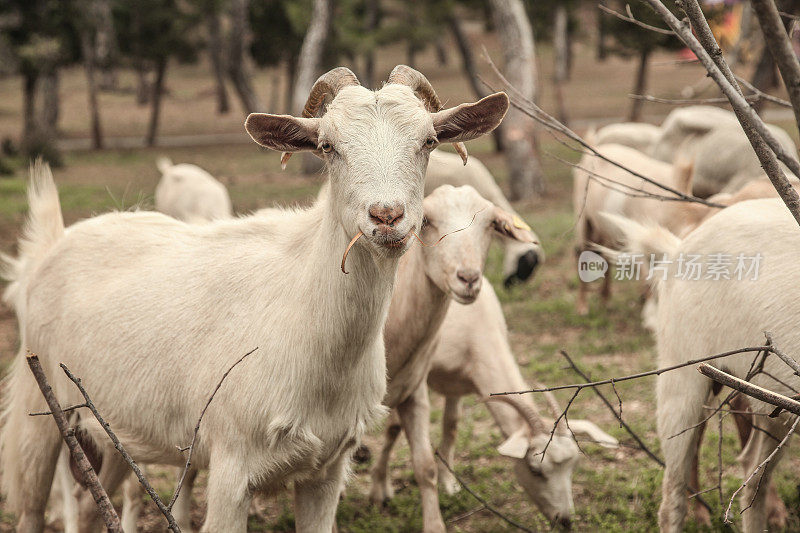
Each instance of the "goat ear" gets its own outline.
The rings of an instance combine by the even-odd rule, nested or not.
[[[500,92],[485,97],[477,102],[473,103],[465,103],[453,108],[443,110],[432,114],[434,127],[439,142],[448,142],[452,143],[466,141],[476,138],[493,130],[501,123],[509,107],[509,99],[505,93]]]
[[[587,420],[582,420],[569,420],[569,427],[576,436],[583,436],[600,445],[607,448],[618,448],[619,442],[612,436],[605,432],[593,423]]]
[[[521,459],[525,457],[529,448],[530,437],[529,433],[525,427],[522,427],[515,432],[506,440],[497,447],[497,451],[504,456],[519,459]]]
[[[512,216],[502,209],[495,206],[493,214],[494,218],[492,223],[495,231],[502,235],[524,243],[536,243],[536,239],[529,226],[521,219],[517,216]]]
[[[287,115],[278,115],[259,113],[252,113],[246,118],[245,129],[254,141],[260,145],[281,152],[313,151],[318,150],[318,126],[319,120],[315,118],[299,118]]]

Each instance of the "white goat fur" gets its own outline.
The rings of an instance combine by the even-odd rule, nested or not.
[[[619,218],[614,219],[627,238],[629,250],[638,253],[664,253],[673,261],[681,254],[728,254],[735,259],[737,254],[762,255],[757,280],[682,280],[671,272],[666,281],[658,281],[658,365],[662,367],[678,364],[690,359],[743,347],[764,344],[764,331],[772,332],[777,347],[789,354],[800,352],[800,337],[797,326],[800,304],[794,289],[800,282],[796,266],[800,258],[800,228],[779,199],[743,201],[711,217],[682,240],[659,227],[643,225]],[[711,381],[698,373],[695,367],[690,366],[660,375],[657,382],[658,429],[666,464],[659,518],[661,531],[677,532],[682,530],[686,512],[686,494],[689,475],[698,439],[699,427],[675,437],[671,436],[700,422],[707,411],[703,407],[711,391]],[[752,482],[740,493],[743,508],[755,497],[753,504],[743,515],[744,532],[764,531],[766,527],[766,490],[755,492],[758,486],[765,487],[780,458],[780,454],[766,466],[761,483]],[[773,451],[777,443],[763,432],[754,431],[740,458],[746,477]],[[741,378],[747,373],[756,354],[742,354],[715,361],[711,364]],[[795,389],[800,387],[800,379],[777,357],[768,357],[764,369]],[[759,425],[779,439],[787,432],[791,418],[784,413],[776,419],[758,417]],[[761,374],[751,380],[756,384],[786,395],[794,394],[793,390]],[[749,399],[755,413],[771,413],[773,406]]]
[[[154,197],[156,210],[183,221],[196,223],[231,217],[233,213],[231,201],[226,187],[205,170],[193,164],[183,164],[173,165],[172,161],[164,157],[157,159],[157,166],[162,176],[156,188]]]
[[[457,154],[435,149],[431,154],[427,171],[425,189],[427,194],[443,184],[450,184],[455,186],[469,185],[475,188],[480,195],[508,213],[521,219],[504,195],[491,173],[481,161],[474,156],[470,156],[466,166]],[[503,276],[506,281],[517,276],[521,258],[533,254],[533,258],[527,261],[534,261],[533,267],[544,262],[545,254],[538,238],[534,233],[535,243],[524,243],[512,238],[503,238],[504,253]]]
[[[197,467],[209,467],[208,508],[203,531],[245,531],[251,490],[274,490],[294,481],[297,531],[330,531],[350,453],[367,427],[385,411],[380,404],[386,389],[382,331],[398,260],[406,245],[387,249],[385,229],[377,236],[367,208],[372,205],[402,204],[406,215],[391,228],[397,240],[421,223],[424,173],[429,153],[425,142],[442,122],[450,129],[439,140],[470,140],[487,130],[450,127],[455,119],[464,121],[458,110],[429,114],[409,87],[391,83],[375,93],[359,86],[343,87],[321,118],[306,119],[251,114],[247,131],[267,146],[281,150],[317,149],[323,138],[347,156],[324,154],[332,188],[329,198],[308,208],[192,226],[157,213],[112,213],[86,220],[64,230],[53,179],[44,169],[34,172],[29,196],[31,210],[9,294],[21,320],[21,349],[6,384],[4,423],[0,439],[4,494],[20,518],[18,532],[40,531],[61,438],[48,418],[26,416],[31,411],[44,409],[43,400],[23,361],[26,347],[39,354],[57,396],[65,404],[79,402],[75,387],[62,376],[56,362],[63,362],[82,378],[99,408],[133,456],[141,462],[182,465],[184,458],[175,445],[189,442],[198,414],[222,374],[246,351],[260,348],[233,371],[205,415],[194,455]],[[507,109],[507,99],[496,96],[465,111],[494,128]],[[111,494],[127,469],[114,453],[106,453],[101,479]],[[351,237],[361,229],[365,234],[348,255],[349,277],[337,270],[341,255]],[[107,442],[97,424],[86,418],[81,423],[99,443]]]
[[[662,131],[660,127],[650,124],[644,123],[626,122],[620,123],[610,124],[599,129],[593,134],[595,139],[596,144],[619,144],[633,148],[648,155],[661,136]]]
[[[585,154],[573,171],[573,207],[576,217],[576,252],[584,251],[593,244],[616,250],[620,234],[614,225],[607,222],[600,214],[605,213],[617,214],[639,221],[649,220],[678,232],[685,226],[693,226],[697,223],[688,215],[700,217],[706,214],[682,212],[678,202],[663,202],[657,199],[632,196],[625,193],[626,189],[617,184],[629,185],[637,194],[646,193],[664,196],[672,194],[620,168],[591,154]],[[653,159],[630,147],[612,144],[595,146],[597,151],[607,157],[657,182],[688,194],[691,189],[691,166],[680,164],[675,166]],[[588,283],[580,283],[577,306],[580,314],[588,312],[586,299]],[[602,295],[605,301],[610,295],[611,274],[607,274],[603,281]],[[603,178],[614,181],[606,186]],[[593,140],[586,138],[590,145]]]
[[[419,246],[409,251],[401,261],[384,333],[389,381],[384,405],[396,409],[409,442],[413,468],[422,499],[424,532],[445,531],[440,511],[437,490],[436,467],[429,435],[430,409],[425,381],[430,367],[439,329],[452,299],[465,304],[473,302],[483,286],[482,273],[493,235],[497,234],[523,243],[534,240],[531,232],[515,227],[512,216],[482,197],[470,186],[455,187],[444,185],[434,190],[424,201],[425,224],[419,236],[429,244],[439,243],[429,247]],[[373,501],[380,503],[392,496],[391,483],[379,462],[374,470],[370,496]],[[460,229],[455,233],[439,241],[443,235]],[[387,431],[398,433],[390,426]]]

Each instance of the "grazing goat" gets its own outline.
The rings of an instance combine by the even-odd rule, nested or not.
[[[384,332],[386,348],[388,383],[384,405],[396,410],[400,424],[386,429],[391,433],[403,428],[409,442],[414,473],[421,493],[424,532],[445,532],[438,502],[436,467],[429,435],[430,411],[426,379],[436,345],[439,328],[453,299],[462,304],[472,304],[483,286],[482,272],[493,234],[525,242],[533,242],[533,236],[527,229],[516,227],[512,216],[479,195],[471,186],[456,187],[447,185],[437,188],[423,202],[425,220],[420,236],[426,242],[435,246],[411,249],[401,262]],[[386,470],[378,465],[374,470],[370,498],[380,504],[392,496],[390,481],[386,478]],[[466,228],[439,241],[446,233]]]
[[[576,256],[593,244],[616,250],[619,235],[614,225],[607,222],[600,214],[604,212],[618,214],[638,221],[651,220],[677,232],[684,226],[696,224],[687,216],[677,216],[679,202],[663,202],[656,198],[642,197],[647,194],[666,196],[671,194],[592,154],[586,153],[573,171],[573,206],[576,217]],[[596,147],[598,152],[657,182],[687,194],[691,188],[691,166],[683,164],[673,166],[651,158],[629,147],[618,145],[602,145]],[[580,282],[578,287],[577,312],[582,315],[588,312],[587,294],[588,283]],[[608,272],[603,280],[601,295],[604,305],[610,296],[611,276]]]
[[[475,188],[479,194],[518,219],[521,224],[522,220],[508,201],[492,175],[482,162],[471,156],[465,165],[458,155],[439,150],[435,150],[430,157],[426,178],[426,194],[443,184],[460,185],[469,185]],[[515,239],[503,238],[504,254],[503,272],[504,284],[507,288],[516,283],[525,281],[531,277],[535,270],[545,259],[544,251],[538,243],[524,243]],[[525,229],[531,229],[525,225]]]
[[[227,189],[210,174],[198,166],[191,164],[182,164],[174,165],[170,159],[164,157],[157,159],[157,166],[162,175],[155,191],[155,206],[156,210],[183,221],[197,223],[206,222],[211,220],[228,218],[232,217],[232,205]]]
[[[690,106],[674,110],[664,121],[661,128],[662,134],[651,149],[650,156],[662,161],[672,163],[681,160],[695,160],[693,194],[704,198],[720,192],[734,192],[745,183],[763,173],[760,163],[733,112],[710,106]],[[788,153],[797,159],[797,150],[790,136],[778,126],[768,125],[769,129]],[[787,174],[788,169],[780,164]]]
[[[662,131],[660,127],[645,123],[626,122],[620,123],[610,124],[599,129],[597,131],[587,135],[587,137],[594,136],[595,144],[618,144],[633,148],[645,154],[649,154],[653,147],[660,137]]]
[[[445,396],[445,404],[440,452],[449,465],[453,466],[461,396],[473,393],[486,400],[490,393],[528,389],[509,345],[507,329],[501,306],[491,285],[484,279],[484,288],[473,306],[451,305],[440,331],[439,338],[427,384],[435,391]],[[579,456],[579,450],[561,423],[544,457],[540,453],[550,435],[552,420],[540,416],[530,395],[506,397],[505,403],[493,401],[486,404],[506,441],[497,448],[501,454],[513,460],[515,476],[530,498],[554,525],[569,526],[573,509],[571,482],[572,472]],[[570,428],[578,435],[583,435],[605,446],[615,447],[618,441],[587,420],[570,420]],[[441,464],[439,470],[440,485],[451,495],[460,488],[453,475]],[[561,410],[549,392],[546,397],[551,416],[557,417]],[[384,445],[390,450],[392,443],[387,440]]]
[[[740,202],[711,217],[682,239],[659,226],[645,226],[630,220],[613,217],[626,239],[628,249],[636,253],[664,254],[674,264],[665,279],[658,277],[655,288],[658,294],[657,339],[659,367],[667,367],[698,357],[763,343],[763,331],[771,332],[778,347],[786,353],[798,353],[800,346],[796,318],[800,312],[800,304],[793,290],[800,282],[797,272],[800,229],[780,199],[762,199]],[[659,520],[662,532],[677,532],[682,530],[687,508],[686,494],[706,412],[704,407],[710,395],[720,389],[690,366],[659,375],[657,384],[658,430],[666,463]],[[752,425],[763,431],[751,431],[740,458],[746,477],[772,453],[780,439],[787,433],[791,417],[784,413],[775,418],[760,416]],[[768,491],[758,488],[768,486],[771,475],[780,459],[780,452],[762,471],[761,479],[756,478],[741,491],[742,508],[750,507],[743,514],[745,532],[763,531],[767,525]],[[764,360],[764,371],[751,379],[754,384],[791,396],[800,385],[800,380],[778,357],[770,356]],[[691,256],[731,258],[729,278],[704,274],[699,280],[677,275],[677,260]],[[709,363],[742,379],[746,377],[757,354],[741,354]],[[774,407],[747,397],[753,413],[769,414]],[[755,259],[745,263],[738,275],[739,257],[761,258],[753,271]]]
[[[262,146],[286,152],[312,151],[325,160],[331,193],[308,208],[197,225],[186,224],[157,213],[110,213],[64,228],[55,185],[47,168],[35,168],[29,193],[30,213],[20,247],[20,258],[10,263],[10,295],[21,321],[21,350],[6,381],[0,449],[3,493],[19,520],[19,533],[42,532],[45,508],[62,439],[49,418],[27,416],[45,405],[24,361],[26,348],[38,353],[57,396],[65,404],[78,403],[76,388],[59,372],[57,362],[63,362],[82,378],[97,406],[136,461],[181,465],[185,458],[176,445],[188,443],[200,411],[220,377],[243,352],[260,349],[238,366],[217,394],[202,423],[194,453],[195,466],[209,469],[205,532],[246,531],[248,506],[254,490],[273,491],[294,483],[296,527],[299,532],[331,532],[340,490],[352,451],[366,429],[383,414],[386,367],[382,332],[399,259],[407,248],[410,234],[421,225],[424,176],[429,153],[440,142],[463,142],[495,129],[508,109],[508,97],[500,92],[475,103],[440,111],[431,104],[429,82],[412,68],[397,66],[382,89],[370,92],[345,68],[334,69],[316,80],[301,118],[282,115],[250,114],[245,124],[248,133]],[[105,453],[100,479],[112,495],[129,470],[90,416],[79,422]],[[341,255],[352,236],[365,235],[349,251],[349,276],[338,271]],[[81,511],[88,524],[95,513],[84,499]]]

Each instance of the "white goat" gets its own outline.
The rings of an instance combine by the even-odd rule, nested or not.
[[[523,379],[510,348],[506,325],[500,304],[490,283],[484,279],[484,287],[473,305],[451,304],[440,330],[427,383],[435,391],[445,396],[442,440],[439,450],[449,465],[454,466],[454,451],[462,395],[475,394],[485,399],[493,392],[524,390],[530,388]],[[501,454],[513,459],[515,476],[520,484],[548,519],[558,526],[569,526],[573,509],[571,475],[579,454],[578,448],[560,425],[543,458],[540,453],[550,436],[553,421],[541,417],[529,394],[509,399],[508,403],[490,402],[486,405],[507,441],[497,448]],[[618,441],[587,420],[570,420],[570,426],[577,435],[584,435],[606,446],[615,447]],[[389,424],[381,453],[375,467],[385,479],[392,447],[399,433],[399,424],[395,419]],[[439,483],[449,495],[459,491],[459,484],[451,473],[440,463],[439,468]],[[548,407],[560,414],[552,396],[548,396]]]
[[[612,249],[617,249],[619,235],[615,226],[599,215],[604,212],[618,214],[638,221],[651,220],[677,232],[684,226],[696,224],[687,215],[677,216],[678,202],[663,202],[656,198],[641,197],[642,193],[668,196],[672,194],[620,168],[591,154],[585,154],[573,171],[573,206],[576,217],[576,251],[578,255],[592,245],[599,245]],[[620,145],[602,145],[595,147],[599,153],[657,182],[687,194],[691,191],[691,166],[682,164],[673,166],[649,157],[632,148]],[[578,287],[577,312],[585,315],[588,311],[587,297],[588,283],[581,282]],[[603,280],[601,294],[604,304],[610,296],[611,275],[607,273]],[[593,139],[587,137],[591,144]]]
[[[389,380],[384,405],[395,409],[409,442],[413,468],[422,499],[424,531],[445,531],[438,503],[436,467],[429,435],[430,411],[426,381],[437,339],[437,334],[452,299],[464,305],[474,301],[482,287],[482,272],[493,234],[525,242],[533,242],[533,233],[516,226],[512,216],[479,195],[471,186],[455,188],[446,185],[436,189],[423,203],[425,221],[420,236],[426,242],[435,246],[412,249],[401,262],[384,332]],[[386,476],[386,468],[374,468],[370,497],[374,502],[381,503],[392,496],[390,480]],[[465,228],[439,241],[445,233]]]
[[[206,222],[211,220],[228,218],[232,217],[232,204],[226,187],[205,170],[193,164],[183,164],[173,165],[172,161],[165,157],[157,158],[157,166],[162,176],[155,190],[155,206],[156,210],[183,221],[197,223]]]
[[[25,349],[38,353],[57,396],[65,404],[78,402],[75,387],[58,372],[57,362],[63,362],[82,378],[96,404],[135,459],[143,462],[181,465],[185,458],[175,445],[188,442],[200,410],[222,374],[242,354],[256,347],[260,349],[236,368],[205,414],[194,456],[197,466],[209,468],[205,532],[245,531],[252,490],[273,491],[294,482],[297,531],[330,531],[350,454],[366,428],[384,412],[381,404],[386,388],[382,331],[399,258],[408,246],[408,235],[422,223],[423,180],[429,152],[440,142],[464,142],[494,129],[507,111],[508,97],[501,93],[447,110],[431,112],[430,85],[420,73],[399,65],[381,90],[368,91],[347,68],[333,69],[314,84],[303,118],[251,113],[245,125],[258,144],[281,151],[312,150],[325,160],[331,186],[329,197],[305,210],[284,211],[271,217],[248,217],[192,226],[156,213],[110,213],[64,228],[52,175],[41,167],[33,173],[28,221],[9,292],[21,321],[21,349],[5,386],[4,422],[0,439],[3,489],[11,510],[19,516],[18,532],[40,532],[61,439],[51,420],[26,414],[44,407],[40,392],[25,367]],[[86,416],[80,423],[105,450],[101,481],[111,494],[128,470],[95,422]],[[348,277],[337,270],[343,249],[359,231],[365,235],[350,251]],[[326,98],[332,99],[321,117]]]
[[[479,194],[521,221],[522,220],[506,198],[492,175],[482,162],[473,156],[464,164],[458,155],[440,150],[435,150],[431,155],[426,176],[426,194],[443,184],[450,184],[455,186],[469,185],[475,188]],[[537,243],[524,243],[515,239],[503,238],[504,253],[503,274],[505,287],[528,280],[535,270],[545,259],[544,249]],[[525,225],[526,229],[531,229]]]
[[[651,155],[659,160],[672,163],[680,159],[695,161],[693,191],[696,196],[705,197],[721,192],[734,192],[746,182],[763,174],[760,162],[733,112],[710,106],[690,106],[674,110],[663,122],[661,136],[651,149]],[[766,125],[788,153],[797,159],[797,149],[791,137],[780,126]],[[781,164],[784,172],[789,173],[788,169]]]
[[[629,220],[613,217],[627,239],[629,249],[638,253],[653,253],[672,261],[698,254],[707,259],[712,253],[732,258],[735,268],[739,254],[761,257],[757,272],[745,272],[740,281],[734,269],[731,279],[688,279],[676,275],[675,264],[665,280],[658,280],[656,289],[659,297],[657,338],[659,367],[669,366],[702,356],[763,343],[763,331],[771,331],[778,347],[787,353],[798,353],[800,346],[796,317],[800,314],[800,304],[793,291],[800,281],[796,266],[800,258],[800,228],[779,199],[764,199],[741,202],[721,211],[704,222],[682,240],[659,226],[644,226]],[[701,431],[700,424],[707,412],[703,407],[712,392],[712,381],[699,374],[694,366],[660,374],[657,381],[658,429],[666,465],[659,516],[661,531],[677,532],[682,530],[687,508],[686,492]],[[787,432],[792,418],[784,413],[777,418],[759,417],[757,422],[762,431],[752,431],[740,458],[746,477],[774,450],[778,442]],[[764,531],[769,491],[757,489],[766,486],[780,458],[780,452],[764,469],[761,479],[749,483],[741,493],[742,508],[752,505],[743,515],[745,532]],[[764,363],[765,374],[757,374],[751,382],[785,395],[792,395],[800,385],[800,379],[777,357],[767,357]],[[744,379],[756,354],[742,354],[709,363]],[[749,398],[750,406],[755,413],[768,414],[774,407]]]
[[[646,123],[628,122],[611,124],[603,127],[592,133],[596,144],[619,144],[633,148],[645,154],[649,154],[658,140],[661,136],[662,131],[660,127]]]

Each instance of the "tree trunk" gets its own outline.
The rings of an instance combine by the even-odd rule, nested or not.
[[[496,29],[499,36],[505,62],[505,74],[509,82],[525,97],[531,100],[535,100],[536,78],[536,71],[533,33],[521,0],[490,0],[493,12]],[[504,120],[503,131],[510,183],[510,199],[517,200],[527,198],[543,190],[542,172],[531,142],[532,130],[526,117],[519,111],[512,107]]]
[[[251,75],[246,61],[248,44],[250,31],[248,22],[249,0],[231,0],[231,22],[228,64],[228,73],[246,114],[263,110],[263,106],[252,84]]]
[[[640,95],[644,95],[647,89],[647,80],[650,50],[640,52],[640,58],[633,90],[633,94]],[[633,99],[628,120],[631,122],[640,122],[644,100],[638,99]]]
[[[60,82],[58,69],[54,66],[48,66],[48,68],[40,73],[38,87],[41,103],[38,120],[40,121],[42,128],[50,131],[55,135],[57,131],[58,120],[60,115],[60,107],[59,90]]]
[[[84,29],[81,33],[80,39],[84,62],[84,66],[87,80],[89,113],[91,121],[92,147],[95,149],[101,149],[103,145],[101,121],[97,96],[97,84],[95,76],[96,57],[97,49],[96,44],[88,33],[90,30]]]
[[[287,114],[293,114],[293,101],[292,103],[294,87],[296,76],[296,70],[297,62],[295,58],[291,57],[286,62],[286,72],[287,80],[285,88],[286,92],[285,93],[283,112]]]
[[[150,84],[148,80],[148,69],[143,63],[139,63],[135,68],[137,77],[136,102],[138,106],[145,106],[149,101],[151,90]]]
[[[554,89],[556,100],[558,120],[567,125],[568,119],[563,96],[563,85],[569,78],[570,57],[568,27],[568,13],[566,7],[562,4],[557,4],[555,12],[553,34],[554,62]]]
[[[211,9],[207,15],[208,37],[208,49],[213,72],[215,77],[217,102],[217,114],[224,114],[228,113],[230,109],[227,91],[225,84],[225,70],[223,49],[223,45],[219,13],[215,9]]]
[[[487,95],[488,91],[482,85],[478,77],[477,71],[471,45],[467,36],[463,28],[463,24],[460,18],[454,12],[448,19],[451,31],[453,35],[462,59],[462,67],[471,86],[473,93],[476,98],[481,98]],[[502,128],[496,128],[492,133],[496,152],[504,152]]]
[[[597,18],[597,27],[598,37],[596,55],[598,61],[604,61],[607,57],[608,53],[606,15],[602,10],[596,8]],[[599,5],[607,6],[607,0],[600,0]]]
[[[99,88],[107,91],[116,90],[118,86],[118,80],[114,63],[118,53],[116,34],[114,27],[111,0],[95,0],[92,4],[96,26],[95,43],[95,64],[99,69],[100,77]]]
[[[296,70],[296,77],[293,90],[292,107],[293,113],[299,116],[303,108],[314,82],[320,73],[322,56],[329,35],[332,16],[332,0],[314,0],[314,4],[310,23],[302,45]],[[317,172],[320,168],[319,160],[310,154],[305,154],[302,160],[303,172],[308,173]]]
[[[23,75],[23,129],[22,138],[23,152],[27,152],[29,147],[38,136],[38,132],[40,125],[36,115],[36,97],[38,82],[38,74],[33,72],[28,72]]]
[[[280,99],[281,89],[280,85],[281,77],[277,68],[273,73],[271,77],[270,94],[270,98],[268,110],[269,113],[280,114]]]
[[[443,37],[435,40],[434,44],[437,58],[437,62],[439,66],[447,66],[448,62],[448,57],[447,50]]]
[[[365,25],[365,30],[369,36],[373,36],[379,25],[380,4],[379,0],[369,0],[366,2]],[[374,47],[370,46],[366,51],[364,55],[364,74],[365,78],[363,82],[368,88],[374,88],[376,80],[375,67],[375,56]]]
[[[156,136],[159,124],[161,102],[163,90],[163,85],[167,63],[166,58],[162,58],[157,62],[155,75],[155,79],[152,85],[151,102],[151,114],[146,141],[146,145],[150,147],[155,145]]]

